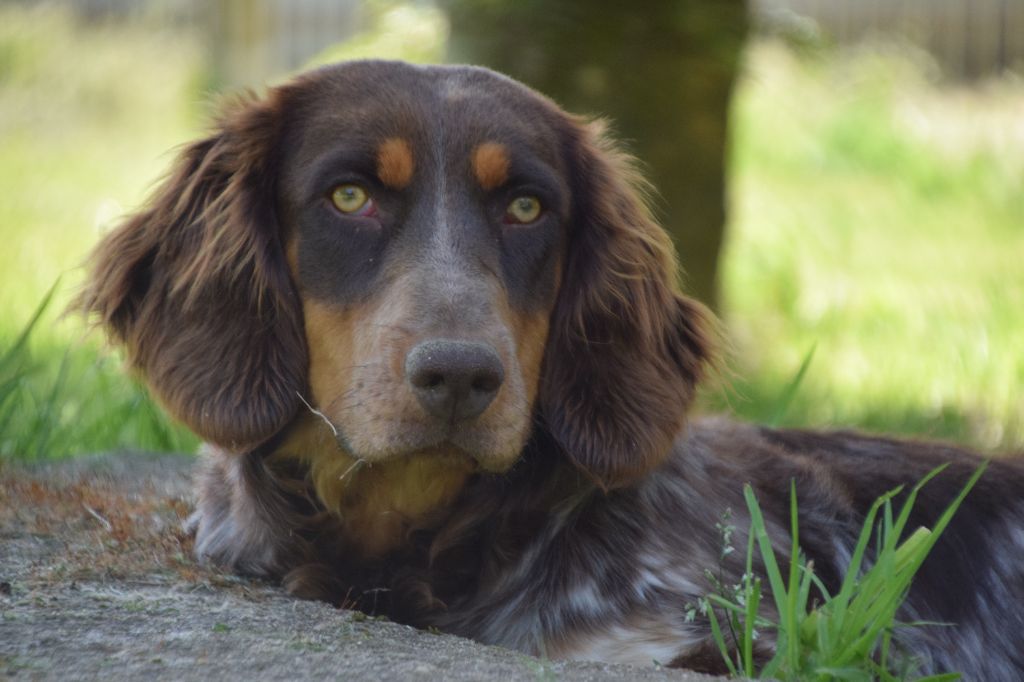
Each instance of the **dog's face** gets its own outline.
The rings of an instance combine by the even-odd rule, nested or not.
[[[583,124],[525,87],[484,69],[359,62],[323,68],[226,110],[212,135],[189,146],[145,210],[133,216],[99,245],[83,305],[101,319],[168,410],[216,446],[242,453],[283,434],[310,459],[335,460],[333,479],[348,461],[371,463],[427,462],[405,478],[404,486],[429,487],[432,473],[446,468],[501,472],[512,466],[531,437],[543,429],[569,460],[605,488],[628,483],[664,459],[680,427],[708,355],[703,308],[679,295],[670,241],[645,210],[629,160],[610,146],[597,126]]]
[[[504,471],[515,461],[529,435],[549,321],[559,285],[569,217],[570,190],[560,128],[566,120],[548,104],[516,84],[479,70],[415,69],[402,65],[369,63],[329,71],[318,77],[316,96],[301,95],[294,105],[302,124],[285,131],[277,187],[278,207],[290,273],[301,298],[308,355],[310,400],[335,427],[345,451],[370,464],[415,455],[469,458],[485,471]]]

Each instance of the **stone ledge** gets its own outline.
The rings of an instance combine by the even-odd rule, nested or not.
[[[299,679],[342,678],[348,680],[668,680],[695,682],[718,679],[682,671],[580,662],[554,662],[452,636],[427,632],[315,603],[291,599],[275,586],[238,578],[195,565],[190,558],[191,540],[179,530],[181,521],[188,512],[191,457],[124,453],[36,465],[0,465],[0,674],[25,678],[182,679]]]

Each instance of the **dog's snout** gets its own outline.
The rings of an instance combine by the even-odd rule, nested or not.
[[[417,345],[407,355],[405,365],[406,377],[420,403],[430,414],[443,419],[456,421],[472,419],[483,413],[493,400],[504,380],[504,368],[498,355],[492,347],[484,343],[447,340],[431,340]]]

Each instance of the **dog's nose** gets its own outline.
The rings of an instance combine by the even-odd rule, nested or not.
[[[405,363],[406,377],[421,405],[431,414],[442,419],[456,421],[472,419],[480,415],[492,402],[504,379],[504,370],[500,359],[492,347],[484,343],[447,340],[432,340],[418,344],[408,353]]]

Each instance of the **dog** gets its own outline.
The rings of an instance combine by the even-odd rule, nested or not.
[[[686,610],[710,591],[709,569],[736,584],[745,570],[743,552],[723,553],[719,526],[730,510],[739,547],[749,531],[742,487],[753,485],[778,550],[789,549],[789,482],[798,494],[800,543],[822,583],[835,593],[867,511],[878,495],[949,464],[920,494],[910,526],[931,526],[982,460],[954,446],[860,435],[771,429],[714,418],[687,418],[696,387],[713,369],[717,332],[710,312],[680,292],[672,243],[645,207],[646,184],[599,123],[572,116],[523,85],[485,69],[366,61],[327,66],[226,106],[210,135],[187,146],[148,204],[100,242],[79,305],[109,332],[166,410],[205,439],[194,516],[196,556],[242,573],[280,580],[294,594],[388,614],[395,619],[538,655],[725,672],[707,617],[686,618]],[[1024,473],[1018,461],[994,461],[916,576],[900,618],[949,624],[896,630],[895,640],[925,671],[962,670],[970,680],[1024,679],[1024,501]],[[773,651],[772,633],[764,632],[754,651],[763,660]]]

